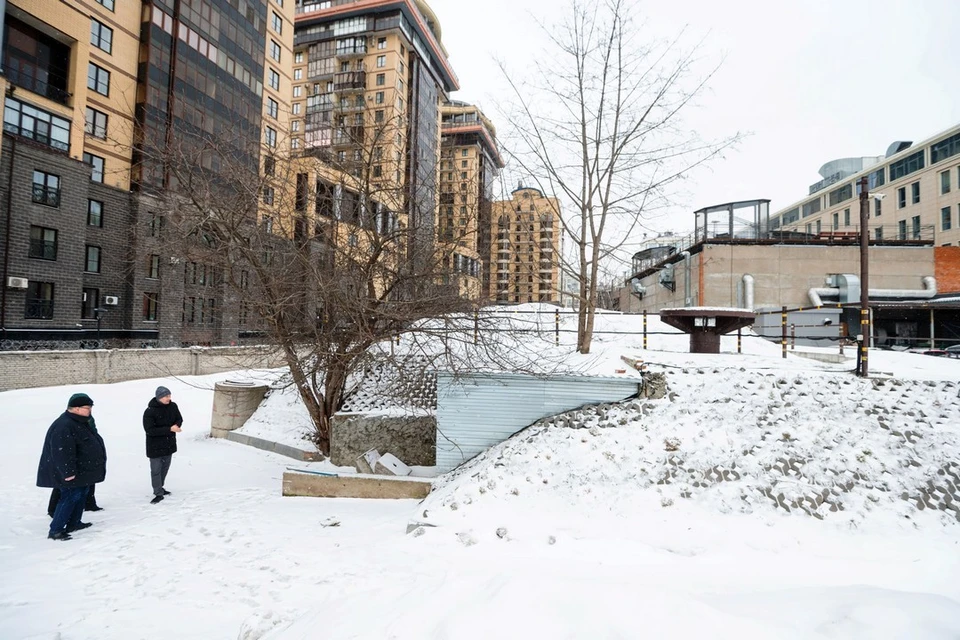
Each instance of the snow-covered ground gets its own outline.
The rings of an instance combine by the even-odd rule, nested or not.
[[[589,364],[598,373],[620,365],[619,355],[637,355],[666,376],[674,397],[570,414],[566,419],[537,425],[439,481],[436,491],[423,502],[281,498],[281,476],[285,466],[304,466],[273,454],[208,437],[213,383],[239,374],[0,392],[4,428],[0,498],[0,638],[53,640],[159,638],[302,640],[321,638],[475,639],[486,638],[785,638],[960,639],[960,524],[946,511],[916,510],[898,497],[960,458],[960,361],[920,355],[871,351],[871,368],[895,376],[876,386],[845,373],[851,367],[780,355],[778,345],[745,338],[743,356],[726,337],[721,356],[688,355],[685,335],[650,335],[650,351],[640,349],[642,337],[601,335]],[[107,480],[96,490],[103,511],[84,516],[95,525],[66,542],[47,541],[46,490],[33,486],[45,429],[76,390],[88,392],[109,453]],[[186,419],[166,486],[174,494],[152,506],[140,415],[158,383],[170,387]],[[832,496],[845,510],[819,506],[820,519],[778,507],[762,491],[774,485],[787,501],[835,484],[837,472],[859,475],[854,488]],[[298,409],[276,392],[286,411],[259,415],[260,434],[291,433]],[[770,468],[782,458],[803,458],[802,473],[785,475]],[[610,315],[604,326],[635,330],[637,319]],[[737,478],[699,480],[717,466],[738,471]],[[677,466],[667,485],[656,482]],[[406,535],[409,522],[425,525]]]

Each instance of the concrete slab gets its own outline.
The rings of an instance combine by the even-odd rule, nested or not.
[[[357,476],[344,475],[333,477],[286,471],[283,475],[282,496],[331,497],[377,499],[424,499],[433,487],[429,480],[400,477],[374,476],[369,475]]]

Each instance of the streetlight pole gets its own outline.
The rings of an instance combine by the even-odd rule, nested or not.
[[[105,309],[98,307],[94,309],[95,314],[95,318],[97,322],[97,349],[101,348],[101,342],[100,338],[101,322],[103,314]]]
[[[868,349],[871,335],[869,301],[869,268],[868,257],[869,237],[868,233],[869,207],[868,180],[866,175],[859,180],[860,192],[860,282],[861,290],[860,313],[860,362],[859,375],[864,378],[868,377]]]

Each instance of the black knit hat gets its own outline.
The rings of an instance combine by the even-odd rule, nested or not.
[[[87,406],[92,407],[94,403],[88,395],[83,393],[78,393],[72,395],[68,401],[68,408],[73,408]]]

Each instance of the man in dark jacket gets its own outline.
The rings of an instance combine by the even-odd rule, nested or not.
[[[164,487],[165,481],[173,455],[177,451],[176,434],[181,432],[182,420],[177,404],[173,402],[170,390],[163,386],[156,388],[155,398],[150,400],[148,406],[143,415],[143,424],[146,435],[146,455],[150,460],[151,478],[154,497],[150,504],[156,504],[163,500],[165,495],[171,495]]]
[[[96,485],[91,485],[85,500],[84,511],[99,511],[104,509],[97,504],[95,493]],[[48,516],[52,518],[55,512],[56,507],[60,499],[60,488],[54,487],[51,492],[47,510]],[[97,430],[94,417],[90,415],[87,426],[97,434]]]
[[[67,410],[51,424],[46,435],[37,475],[37,486],[60,489],[61,495],[51,522],[48,539],[69,540],[72,532],[89,527],[91,523],[80,522],[89,487],[104,480],[106,467],[106,450],[102,438],[87,426],[93,402],[87,394],[75,394],[69,399]]]

